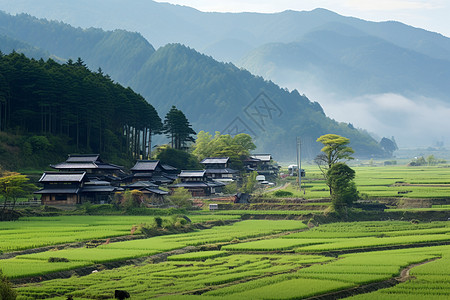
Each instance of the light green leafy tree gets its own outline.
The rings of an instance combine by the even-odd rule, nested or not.
[[[328,175],[328,171],[337,163],[343,160],[349,160],[353,159],[352,155],[355,151],[347,145],[350,143],[350,139],[334,134],[328,134],[320,136],[317,140],[317,142],[321,142],[324,146],[321,150],[322,153],[318,155],[315,159],[315,161],[319,167],[329,187],[331,196],[333,192],[333,188],[329,184]]]
[[[3,210],[3,214],[5,213],[8,202],[12,201],[12,206],[11,210],[13,211],[18,198],[26,196],[38,188],[33,184],[29,183],[29,179],[27,176],[14,172],[2,172],[0,179],[0,196],[2,196],[4,201]]]
[[[231,162],[230,166],[235,169],[243,169],[243,160],[250,155],[250,151],[256,149],[256,147],[250,135],[242,133],[233,137],[230,135],[222,135],[219,131],[215,132],[214,138],[209,132],[200,131],[193,148],[193,154],[200,160],[201,160],[207,157],[229,157]]]

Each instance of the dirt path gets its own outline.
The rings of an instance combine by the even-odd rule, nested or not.
[[[386,280],[372,283],[338,291],[321,295],[313,296],[315,297],[305,298],[308,300],[330,300],[347,298],[347,297],[374,292],[378,290],[392,287],[398,284],[415,278],[409,274],[411,269],[417,266],[432,262],[440,258],[434,258],[423,262],[410,265],[405,268],[401,271],[400,276]]]
[[[285,183],[284,185],[272,188],[265,191],[263,192],[266,193],[272,192],[283,189],[289,186],[290,185],[292,184],[290,183]]]

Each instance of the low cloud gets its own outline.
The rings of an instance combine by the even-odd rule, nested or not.
[[[346,100],[344,99],[338,99],[334,96],[321,95],[319,101],[323,107],[327,115],[339,121],[352,123],[356,127],[363,128],[380,136],[390,137],[394,135],[400,147],[416,147],[431,146],[438,141],[442,141],[447,144],[450,140],[448,129],[450,126],[450,105],[439,100],[422,97],[417,97],[413,99],[396,94],[379,94],[377,95],[368,95]]]

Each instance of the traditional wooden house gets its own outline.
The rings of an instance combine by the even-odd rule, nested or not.
[[[129,178],[129,182],[145,181],[149,181],[157,185],[170,184],[174,182],[177,177],[178,170],[172,166],[166,165],[161,164],[159,160],[140,160],[129,170],[133,173]]]
[[[113,197],[116,192],[123,191],[123,188],[112,186],[110,182],[104,181],[93,180],[91,181],[87,181],[82,188],[81,193],[81,202],[90,202],[94,204],[105,204],[113,202]]]
[[[256,171],[260,175],[264,175],[268,179],[275,180],[278,175],[279,170],[279,166],[273,162],[272,156],[269,154],[255,154],[250,156],[247,160],[243,161],[248,172]]]
[[[258,169],[263,170],[263,169],[267,169],[271,164],[272,160],[272,156],[269,154],[255,154],[250,156],[252,159],[257,160],[256,164]]]
[[[110,203],[115,192],[122,190],[122,189],[111,185],[110,183],[106,181],[90,180],[87,176],[86,172],[46,172],[41,177],[39,181],[43,186],[44,188],[34,193],[41,195],[41,200],[44,205],[64,205],[62,206],[80,204],[84,202],[90,202],[94,204],[101,204]]]
[[[216,158],[206,158],[201,161],[201,164],[203,164],[205,169],[205,173],[207,178],[212,179],[223,182],[230,182],[236,179],[238,171],[229,168],[229,163],[230,159],[227,157],[218,157]]]
[[[62,172],[86,172],[87,177],[91,179],[104,180],[110,182],[116,182],[120,181],[124,174],[122,167],[116,165],[103,162],[100,158],[100,154],[84,154],[80,155],[70,154],[66,161],[55,165],[51,165],[51,167],[58,170]]]
[[[41,194],[41,200],[44,205],[73,205],[81,203],[81,191],[85,183],[88,179],[85,172],[45,172],[38,181],[43,184],[43,188],[34,194]]]
[[[138,181],[123,187],[125,188],[123,189],[130,190],[138,190],[142,192],[147,199],[149,199],[153,197],[160,198],[164,196],[169,194],[169,192],[160,189],[159,186],[149,181]]]
[[[183,170],[178,176],[181,182],[177,184],[175,184],[169,187],[173,190],[179,187],[183,187],[189,190],[193,197],[203,196],[208,196],[220,192],[225,184],[223,183],[208,179],[205,170],[196,171],[187,170]]]

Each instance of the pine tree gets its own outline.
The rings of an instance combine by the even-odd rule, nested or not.
[[[197,133],[192,129],[191,125],[186,117],[182,111],[178,109],[173,105],[169,112],[166,114],[163,127],[163,131],[171,140],[171,144],[172,148],[178,149],[182,149],[186,146],[186,142],[193,142],[196,140],[191,136]]]

